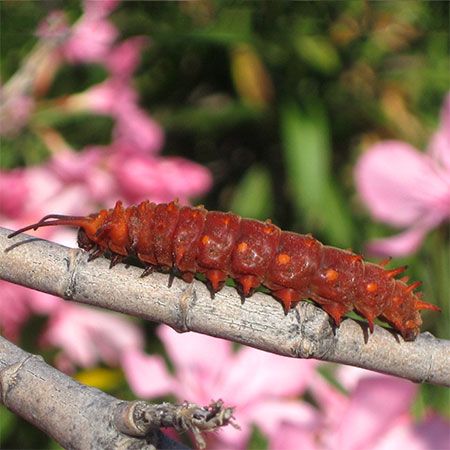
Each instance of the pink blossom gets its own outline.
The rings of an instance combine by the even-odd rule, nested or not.
[[[100,359],[111,365],[117,364],[124,353],[130,351],[143,348],[143,335],[139,327],[124,317],[114,313],[100,311],[90,308],[61,302],[59,308],[51,315],[47,330],[42,337],[42,343],[53,345],[62,349],[64,355],[72,362],[83,367],[91,367]]]
[[[177,157],[153,158],[140,155],[119,155],[114,164],[114,169],[117,181],[121,187],[124,198],[132,204],[147,198],[159,202],[165,202],[178,198],[182,203],[186,203],[188,198],[197,196],[208,190],[212,183],[210,172],[202,166],[193,162]]]
[[[11,92],[7,93],[2,86],[0,93],[1,105],[0,112],[0,136],[11,136],[17,134],[26,124],[35,107],[35,103],[34,99],[24,93],[18,92],[13,93]]]
[[[121,0],[84,0],[83,3],[84,14],[92,18],[102,18],[107,16],[117,7]]]
[[[72,27],[70,37],[62,46],[62,52],[66,59],[73,63],[102,63],[109,54],[112,46],[118,35],[116,27],[108,20],[107,16],[115,9],[119,2],[118,0],[84,0],[84,13]]]
[[[386,141],[378,143],[371,147],[362,155],[355,168],[356,187],[363,201],[374,218],[397,227],[408,227],[405,231],[393,237],[372,242],[369,246],[371,252],[382,255],[403,256],[415,252],[428,232],[450,217],[450,94],[446,100],[443,107],[440,127],[432,138],[427,153],[422,153],[405,143],[398,141]]]
[[[316,442],[315,431],[315,427],[308,424],[305,424],[301,426],[287,422],[282,422],[277,433],[270,442],[269,450],[296,450],[300,449],[305,450],[321,450],[321,447],[318,446]]]
[[[92,86],[86,90],[80,93],[71,95],[62,101],[62,106],[69,112],[88,111],[104,115],[108,115],[112,117],[119,117],[123,110],[137,103],[138,95],[134,88],[125,80],[119,77],[111,77],[102,82]]]
[[[70,38],[62,45],[62,53],[67,60],[72,63],[87,63],[102,62],[109,53],[111,47],[119,34],[115,26],[105,18],[84,14],[72,28]]]
[[[13,341],[17,341],[19,337],[21,328],[29,317],[30,313],[28,291],[19,286],[0,280],[0,326],[1,334]]]
[[[25,180],[25,171],[18,169],[7,172],[8,171],[0,171],[0,215],[3,215],[11,219],[19,218],[23,213],[25,208],[25,201],[29,194],[28,186]]]
[[[113,131],[114,142],[120,146],[129,146],[146,153],[156,153],[160,151],[164,143],[164,132],[159,124],[149,117],[149,115],[138,107],[131,105],[122,105],[120,112],[116,117],[116,124]]]
[[[58,178],[63,183],[66,188],[78,186],[83,189],[83,194],[80,193],[80,199],[85,196],[91,200],[87,204],[92,204],[92,208],[96,208],[98,204],[108,204],[117,199],[118,196],[117,183],[109,167],[109,160],[111,157],[111,149],[107,147],[91,146],[93,147],[86,147],[82,152],[64,151],[57,152],[48,164],[49,168]],[[82,214],[86,213],[86,204],[84,202]]]
[[[129,79],[136,69],[140,62],[142,50],[148,42],[148,38],[144,36],[136,36],[122,41],[114,46],[105,60],[105,65],[109,70],[113,77],[119,77],[122,79]]]
[[[373,447],[374,450],[390,450],[394,448],[403,447],[409,450],[427,450],[446,449],[450,447],[450,423],[443,418],[431,412],[421,423],[414,423],[410,416],[406,416],[398,418],[390,429],[381,436]]]
[[[308,403],[295,400],[281,402],[277,401],[273,402],[269,400],[261,405],[259,405],[254,418],[255,422],[267,437],[269,442],[269,448],[272,450],[313,450],[317,449],[317,436],[321,433],[322,417],[318,410]]]
[[[21,181],[14,192],[19,196],[9,199],[11,203],[20,200],[21,205],[20,215],[8,216],[8,212],[1,203],[0,206],[0,215],[3,225],[12,228],[17,228],[35,222],[45,215],[51,212],[70,215],[84,213],[86,206],[93,208],[93,204],[91,204],[88,190],[81,184],[72,184],[66,185],[48,165],[30,167],[29,169],[18,169],[14,172],[18,182]],[[36,236],[47,237],[53,236],[53,240],[58,235],[64,236],[66,232],[62,229],[52,228],[47,227],[36,231]]]
[[[163,342],[175,369],[175,374],[171,375],[162,365],[161,357],[133,354],[125,354],[123,360],[123,368],[132,389],[139,396],[148,398],[157,395],[172,393],[180,400],[188,399],[201,404],[208,404],[212,398],[221,398],[228,404],[236,407],[235,416],[241,428],[240,432],[229,426],[210,438],[211,442],[208,448],[244,448],[249,438],[252,424],[260,424],[263,431],[269,435],[275,435],[279,425],[295,416],[294,423],[301,422],[305,425],[315,423],[316,417],[312,409],[292,399],[303,392],[313,374],[316,363],[310,360],[301,361],[282,357],[245,347],[234,353],[230,342],[193,333],[179,335],[168,327],[162,325],[158,330],[158,335]]]
[[[113,139],[115,144],[120,147],[129,147],[136,151],[144,153],[158,153],[164,145],[164,132],[159,124],[137,105],[137,94],[127,81],[119,77],[113,77],[99,84],[93,86],[84,92],[72,95],[65,99],[62,104],[66,110],[74,112],[85,110],[111,116],[116,120],[113,130]]]
[[[18,341],[21,329],[28,319],[34,314],[49,314],[56,306],[56,302],[60,302],[56,297],[4,281],[0,281],[0,329],[3,335],[9,339],[14,341]]]
[[[439,417],[431,415],[420,423],[414,423],[410,413],[410,409],[418,388],[408,381],[352,367],[341,367],[337,373],[337,377],[344,387],[349,390],[349,396],[341,393],[319,378],[314,378],[311,388],[313,394],[324,413],[322,427],[319,433],[322,448],[339,448],[365,450],[385,450],[406,445],[410,448],[419,450],[445,448],[450,431],[449,423]]]

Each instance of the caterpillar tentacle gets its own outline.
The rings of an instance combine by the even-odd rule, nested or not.
[[[108,250],[112,253],[111,268],[129,255],[135,256],[146,266],[141,277],[148,275],[157,268],[169,273],[169,286],[175,275],[190,283],[197,272],[205,275],[212,298],[229,276],[235,280],[242,300],[252,295],[259,286],[265,286],[282,305],[286,313],[300,301],[309,298],[322,307],[338,327],[346,313],[354,310],[368,321],[369,331],[373,332],[375,319],[380,318],[390,324],[407,340],[414,340],[420,331],[421,318],[418,310],[440,311],[438,307],[422,300],[421,294],[413,291],[420,286],[420,281],[407,285],[407,279],[395,278],[406,270],[405,266],[392,269],[385,268],[389,260],[376,264],[364,261],[361,256],[350,251],[324,245],[310,235],[303,235],[281,230],[269,221],[264,222],[243,218],[231,213],[208,211],[204,208],[181,206],[174,202],[166,204],[155,204],[148,201],[125,208],[119,200],[113,209],[101,211],[85,217],[50,214],[33,224],[11,233],[8,237],[12,237],[22,232],[47,226],[66,225],[79,227],[78,242],[80,247],[90,252],[89,260],[95,259]]]

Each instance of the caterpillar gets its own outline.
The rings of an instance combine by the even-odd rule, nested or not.
[[[175,274],[190,283],[198,272],[205,275],[212,296],[220,290],[228,277],[232,277],[242,298],[249,297],[261,285],[268,289],[274,298],[282,304],[286,314],[302,299],[311,299],[330,315],[338,327],[344,315],[353,310],[367,320],[370,331],[374,330],[374,320],[378,317],[399,332],[406,341],[413,341],[419,333],[422,321],[418,310],[440,311],[439,307],[422,300],[421,293],[413,292],[421,283],[407,284],[407,278],[396,279],[407,267],[385,269],[387,261],[377,264],[364,261],[361,256],[350,251],[324,245],[311,236],[282,230],[269,221],[265,222],[244,218],[229,212],[208,211],[202,206],[181,206],[176,202],[157,204],[147,201],[125,208],[119,200],[113,209],[105,209],[85,217],[49,214],[38,222],[11,233],[9,238],[31,229],[60,225],[79,227],[78,246],[89,252],[89,261],[108,251],[112,254],[110,268],[132,254],[145,265],[143,277],[156,269],[171,272],[171,281]]]

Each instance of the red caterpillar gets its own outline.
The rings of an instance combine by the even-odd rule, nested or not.
[[[119,200],[113,209],[101,211],[86,217],[47,215],[38,222],[11,233],[8,238],[27,230],[56,225],[79,226],[78,246],[90,252],[90,261],[108,250],[112,253],[111,267],[132,253],[146,265],[143,276],[158,268],[176,273],[189,283],[197,272],[205,274],[212,294],[220,290],[229,275],[235,280],[241,294],[248,298],[260,284],[269,289],[274,297],[282,303],[286,313],[302,299],[309,298],[321,306],[333,319],[337,327],[347,312],[354,310],[367,319],[371,333],[375,318],[379,317],[399,331],[405,340],[414,340],[420,332],[421,318],[418,311],[424,309],[439,311],[437,306],[425,302],[414,291],[421,283],[406,284],[406,279],[399,280],[394,277],[404,271],[405,267],[388,270],[381,265],[365,262],[357,254],[322,244],[311,236],[282,231],[269,221],[264,222],[243,218],[231,213],[208,211],[201,207],[179,206],[176,202],[157,204],[147,201],[125,208]]]

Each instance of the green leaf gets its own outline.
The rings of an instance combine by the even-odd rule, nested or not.
[[[328,39],[322,36],[310,36],[300,35],[294,42],[298,54],[309,66],[325,74],[331,74],[337,72],[340,68],[341,64],[339,56],[337,51]]]
[[[329,131],[325,113],[320,103],[313,101],[306,111],[302,111],[296,104],[290,103],[283,106],[281,113],[281,128],[285,162],[289,185],[293,195],[293,200],[296,206],[298,216],[305,221],[306,226],[317,229],[327,238],[330,243],[341,246],[350,246],[352,241],[352,225],[347,206],[337,185],[331,176],[331,150],[329,140]]]
[[[271,183],[269,172],[265,167],[255,164],[247,172],[236,189],[231,205],[231,210],[236,213],[244,217],[249,217],[264,220],[272,215],[272,206],[273,202],[272,198]]]

